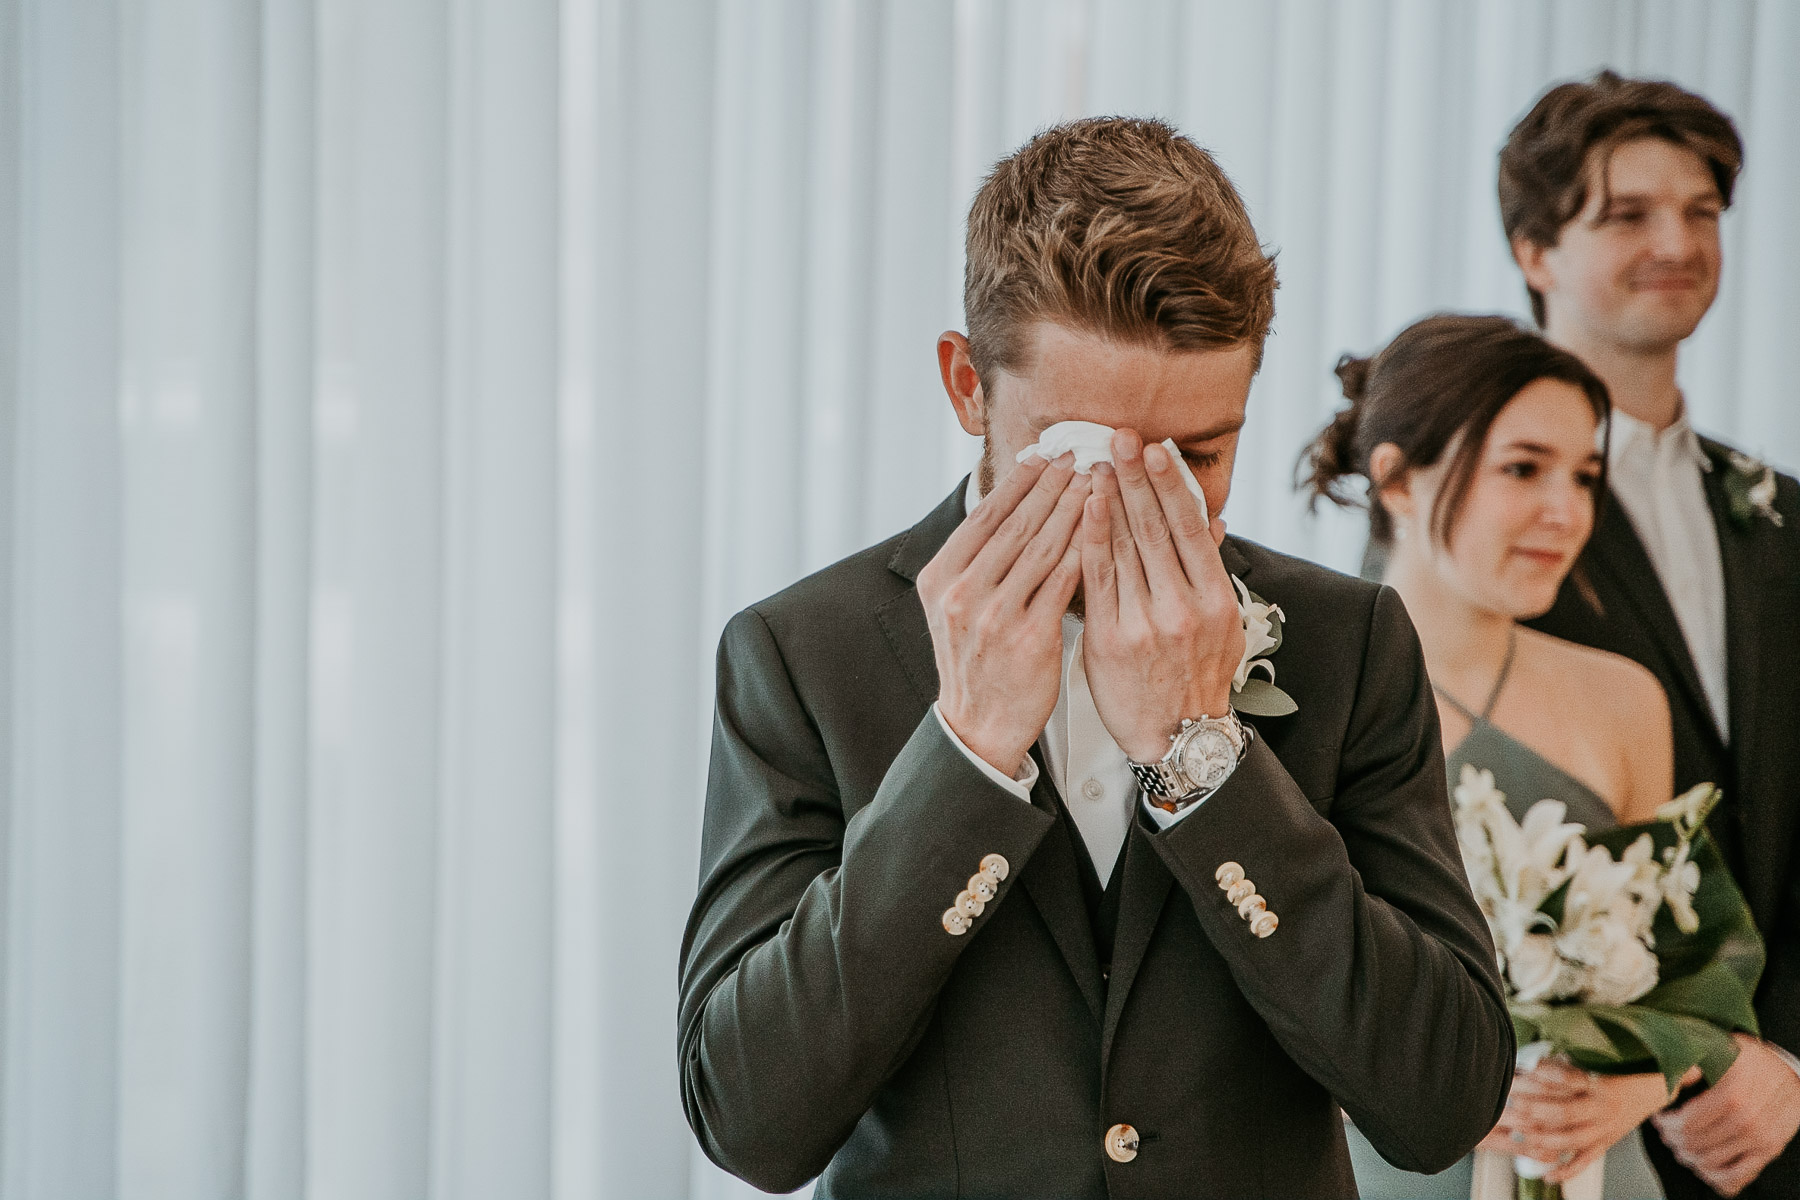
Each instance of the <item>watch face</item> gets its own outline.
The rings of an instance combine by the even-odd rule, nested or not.
[[[1200,731],[1188,741],[1181,754],[1181,770],[1199,788],[1214,788],[1220,785],[1229,774],[1237,759],[1237,749],[1223,730],[1207,728]]]

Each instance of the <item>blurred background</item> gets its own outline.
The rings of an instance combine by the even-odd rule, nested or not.
[[[1364,538],[1354,515],[1307,517],[1290,484],[1296,453],[1336,405],[1331,365],[1432,309],[1525,312],[1495,211],[1495,151],[1544,86],[1606,66],[1698,88],[1736,117],[1749,147],[1737,205],[1725,218],[1725,291],[1682,362],[1695,423],[1791,468],[1800,463],[1800,5],[1778,0],[311,0],[0,0],[0,1200],[747,1196],[696,1152],[676,1096],[675,985],[681,928],[694,886],[715,640],[732,611],[922,516],[975,461],[935,377],[934,336],[959,327],[962,216],[988,165],[1045,124],[1085,113],[1161,114],[1218,154],[1279,260],[1283,288],[1228,511],[1233,531],[1352,570]]]

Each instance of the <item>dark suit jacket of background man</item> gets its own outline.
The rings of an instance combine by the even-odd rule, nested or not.
[[[1299,713],[1269,721],[1225,786],[1166,833],[1137,821],[1121,854],[1116,939],[1105,979],[1077,870],[1077,838],[1043,772],[1030,805],[991,781],[954,746],[929,710],[938,690],[931,639],[913,580],[964,517],[961,487],[918,525],[737,614],[723,636],[699,889],[683,947],[679,1033],[681,1085],[690,1126],[713,1161],[763,1189],[790,1190],[823,1171],[819,1196],[1354,1196],[1338,1103],[1394,1163],[1424,1172],[1445,1169],[1493,1126],[1509,1086],[1514,1049],[1490,939],[1465,882],[1448,806],[1438,724],[1416,637],[1394,593],[1234,539],[1223,547],[1227,568],[1287,614],[1286,640],[1273,661]],[[939,919],[988,853],[1004,855],[1012,871],[966,936],[949,936]],[[1238,861],[1280,920],[1273,936],[1257,939],[1214,881],[1216,867]],[[1130,1123],[1142,1138],[1135,1161],[1113,1162],[1102,1139],[1114,1123]]]
[[[1672,607],[1645,549],[1618,500],[1608,493],[1593,537],[1550,613],[1533,624],[1551,634],[1631,657],[1655,673],[1668,695],[1673,721],[1676,791],[1710,780],[1724,789],[1725,799],[1709,825],[1743,889],[1767,944],[1768,962],[1756,1000],[1764,1037],[1791,1051],[1800,1051],[1800,870],[1796,869],[1796,828],[1800,823],[1800,489],[1791,477],[1778,476],[1775,507],[1784,520],[1780,527],[1758,513],[1741,522],[1732,515],[1723,481],[1729,466],[1729,448],[1705,438],[1700,439],[1712,467],[1703,480],[1716,525],[1725,587],[1729,740],[1722,738]],[[1800,1138],[1744,1193],[1746,1197],[1800,1197]],[[1646,1147],[1672,1200],[1715,1194],[1678,1164],[1646,1125]],[[1591,584],[1592,599],[1582,596],[1581,575]]]

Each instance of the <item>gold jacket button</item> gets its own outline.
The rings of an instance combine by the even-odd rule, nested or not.
[[[1278,919],[1275,913],[1265,910],[1250,920],[1250,930],[1257,938],[1267,938],[1275,931],[1278,925]]]
[[[1129,1124],[1122,1123],[1113,1125],[1107,1132],[1104,1139],[1106,1152],[1110,1158],[1119,1163],[1127,1163],[1133,1161],[1137,1155],[1140,1143],[1138,1132]]]
[[[990,853],[982,858],[980,862],[980,871],[991,879],[997,884],[1004,881],[1009,874],[1010,866],[1006,858],[998,853]]]
[[[1245,872],[1241,865],[1233,861],[1228,861],[1220,866],[1215,873],[1215,879],[1221,889],[1228,889],[1245,878]]]
[[[959,936],[966,933],[970,927],[969,918],[958,908],[953,906],[945,911],[942,917],[943,928],[952,936]]]

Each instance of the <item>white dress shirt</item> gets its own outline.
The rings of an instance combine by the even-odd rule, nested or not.
[[[1644,546],[1667,595],[1691,655],[1721,737],[1729,735],[1724,582],[1717,530],[1701,476],[1712,468],[1684,412],[1660,434],[1648,424],[1616,408],[1613,412],[1608,467],[1610,484]]]
[[[1081,651],[1083,627],[1079,618],[1065,614],[1062,624],[1063,646],[1061,683],[1057,704],[1039,743],[1053,783],[1062,797],[1104,888],[1107,884],[1127,837],[1135,805],[1141,802],[1156,825],[1166,829],[1200,808],[1201,800],[1173,815],[1140,799],[1141,792],[1124,753],[1102,723],[1087,684]],[[1037,763],[1028,755],[1013,778],[1005,775],[970,750],[950,727],[935,702],[932,709],[948,737],[983,773],[1027,803],[1038,774]],[[971,511],[980,498],[975,477],[972,473],[965,494],[965,511]]]

